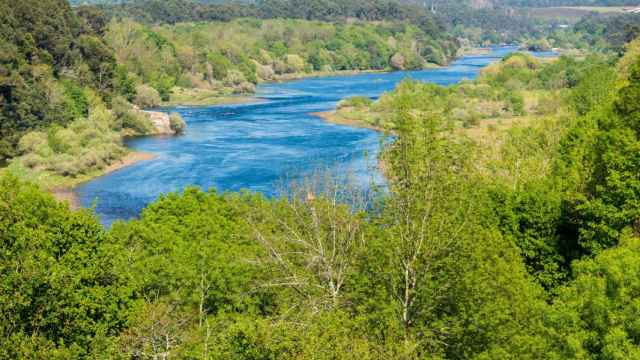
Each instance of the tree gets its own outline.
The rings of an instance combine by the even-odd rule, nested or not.
[[[632,359],[640,356],[640,344],[637,335],[640,330],[638,322],[638,300],[636,295],[640,289],[640,240],[626,233],[622,238],[618,246],[605,250],[594,258],[581,261],[573,264],[575,279],[561,290],[548,316],[553,327],[550,336],[557,345],[562,358],[608,359]]]
[[[251,220],[258,240],[268,255],[264,260],[265,265],[273,271],[273,280],[263,286],[293,289],[303,306],[317,312],[342,306],[344,288],[352,275],[355,256],[361,247],[365,246],[364,231],[365,223],[363,211],[367,208],[368,199],[357,191],[354,185],[333,178],[334,174],[316,177],[316,183],[306,183],[293,190],[289,200],[282,200],[274,203],[266,219],[261,221]],[[275,224],[280,230],[273,230]]]
[[[86,355],[94,349],[99,352],[101,342],[109,342],[108,338],[128,325],[127,313],[132,306],[133,294],[127,277],[117,272],[114,260],[121,256],[106,235],[103,228],[88,210],[73,212],[68,209],[67,205],[56,202],[50,195],[44,194],[34,185],[23,184],[11,177],[3,176],[0,180],[0,241],[0,272],[2,279],[0,286],[0,310],[2,339],[0,343],[0,356],[12,358],[31,357],[41,350],[53,356],[57,352],[69,351],[77,355]],[[40,344],[32,348],[28,348],[29,338]],[[26,347],[14,346],[23,342]]]

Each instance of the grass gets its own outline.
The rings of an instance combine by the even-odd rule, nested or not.
[[[564,19],[568,21],[577,21],[582,17],[592,12],[607,14],[623,13],[625,9],[630,7],[600,7],[580,6],[568,7],[555,7],[533,8],[527,8],[526,12],[532,16],[540,18],[555,18]]]
[[[225,104],[232,104],[254,102],[258,100],[254,97],[241,95],[234,95],[230,92],[223,92],[216,90],[210,90],[195,88],[179,88],[177,87],[172,90],[170,101],[164,102],[163,101],[162,106],[209,106]]]
[[[149,153],[127,151],[122,157],[101,168],[95,168],[73,176],[64,176],[51,171],[39,169],[33,169],[25,167],[20,161],[13,161],[7,166],[0,169],[0,176],[8,172],[21,179],[38,184],[45,190],[51,191],[59,189],[69,189],[90,180],[139,162],[153,159],[155,156]]]
[[[69,176],[62,176],[50,171],[40,170],[35,170],[27,168],[18,162],[14,162],[7,167],[1,170],[0,169],[0,174],[5,173],[9,173],[25,181],[26,181],[38,184],[43,190],[50,191],[65,188],[72,188],[82,183],[92,179],[106,174],[106,169],[95,170],[82,174],[73,177]]]

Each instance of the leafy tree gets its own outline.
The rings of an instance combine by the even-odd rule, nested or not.
[[[553,305],[553,309],[547,316],[552,325],[549,336],[556,343],[562,358],[609,359],[632,359],[640,355],[638,337],[639,326],[637,318],[638,306],[637,294],[640,289],[639,277],[640,267],[640,243],[638,239],[624,234],[618,246],[604,251],[594,258],[574,263],[575,280],[562,289]]]
[[[49,195],[43,194],[36,186],[23,184],[11,177],[4,176],[0,181],[0,202],[5,205],[0,211],[0,222],[2,291],[0,298],[0,313],[3,320],[0,326],[3,334],[0,347],[3,357],[15,358],[61,354],[67,351],[77,355],[86,355],[93,348],[99,348],[104,337],[112,336],[125,327],[128,321],[127,314],[132,305],[132,290],[128,278],[117,273],[114,260],[120,256],[109,241],[103,228],[88,210],[73,212],[65,205],[57,202]]]

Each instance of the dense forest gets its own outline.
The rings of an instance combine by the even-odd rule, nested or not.
[[[118,64],[114,51],[103,38],[101,28],[76,16],[67,2],[62,0],[29,0],[16,3],[4,0],[0,2],[1,16],[0,45],[2,53],[0,64],[0,163],[13,159],[11,166],[26,177],[54,183],[73,177],[81,178],[98,172],[125,155],[127,151],[122,145],[123,136],[156,133],[147,115],[134,108],[130,102],[137,98],[135,85],[124,66]],[[184,125],[182,120],[175,116],[173,123],[177,129]]]
[[[168,19],[108,15],[109,8],[72,7],[64,0],[0,0],[0,157],[12,162],[0,177],[0,359],[639,359],[640,354],[640,53],[634,17],[590,16],[566,31],[542,33],[543,41],[580,47],[583,52],[545,60],[517,52],[485,68],[477,79],[446,87],[407,80],[375,101],[361,97],[342,100],[335,116],[382,130],[390,140],[381,142],[380,162],[388,185],[362,189],[346,175],[321,172],[290,187],[283,196],[271,198],[250,192],[225,193],[195,188],[164,195],[141,212],[138,219],[103,227],[92,209],[73,210],[43,190],[51,179],[88,177],[127,153],[122,137],[150,133],[149,122],[135,106],[154,106],[177,89],[237,89],[283,74],[322,70],[407,69],[448,62],[459,46],[442,21],[422,13],[407,14],[406,22],[392,21],[375,7],[352,23],[333,18],[340,10],[322,17],[286,14],[210,22],[192,17]]]
[[[335,24],[302,20],[274,20],[242,19],[224,23],[186,23],[151,28],[129,20],[111,22],[106,30],[105,39],[115,50],[118,61],[143,82],[151,85],[165,101],[170,100],[172,89],[177,86],[181,88],[240,93],[252,92],[255,83],[291,76],[299,76],[307,73],[352,70],[390,70],[421,69],[431,65],[444,65],[454,58],[459,47],[455,39],[441,35],[435,38],[427,34],[416,26],[398,23],[380,24],[363,23],[353,24]]]
[[[284,18],[329,21],[335,21],[347,19],[407,21],[422,26],[426,30],[430,29],[437,30],[440,25],[434,19],[434,15],[422,6],[407,4],[392,0],[356,0],[352,1],[336,0],[311,0],[307,1],[293,0],[265,0],[257,2],[200,2],[185,0],[139,0],[118,4],[100,6],[110,17],[130,17],[140,21],[152,23],[171,23],[191,21],[226,21],[241,17],[252,17],[264,19]]]
[[[338,23],[356,19],[363,21],[386,21],[411,23],[419,28],[428,36],[434,39],[440,39],[446,32],[471,41],[475,44],[495,44],[520,42],[524,38],[536,38],[547,37],[561,25],[575,22],[583,15],[589,15],[587,8],[580,11],[577,18],[568,17],[562,14],[567,11],[552,11],[550,15],[540,16],[530,10],[550,6],[571,6],[571,2],[543,2],[527,1],[523,2],[459,1],[397,2],[393,0],[372,1],[368,0],[345,1],[339,0],[267,0],[255,2],[217,2],[178,0],[161,1],[157,0],[138,0],[124,2],[104,3],[97,8],[106,19],[117,18],[131,18],[144,24],[173,24],[178,22],[207,21],[230,21],[235,19],[249,17],[263,19],[292,19],[315,20]],[[619,28],[622,24],[637,23],[637,15],[614,12],[594,15],[599,26]],[[80,6],[78,12],[96,12],[95,8],[88,6]],[[610,6],[614,4],[594,3],[586,5]]]

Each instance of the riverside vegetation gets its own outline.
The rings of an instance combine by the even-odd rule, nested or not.
[[[395,133],[382,152],[388,189],[364,192],[329,174],[292,187],[287,197],[269,199],[259,194],[214,192],[191,188],[164,196],[144,210],[138,220],[117,223],[105,230],[90,209],[71,210],[33,184],[6,173],[0,179],[0,358],[93,359],[575,359],[636,359],[640,357],[639,293],[640,278],[640,39],[627,45],[622,56],[596,55],[580,59],[537,60],[522,54],[514,54],[485,70],[478,80],[448,87],[406,82],[376,102],[362,98],[346,100],[344,107]],[[0,1],[2,62],[1,82],[3,155],[28,168],[29,156],[85,158],[83,151],[118,142],[124,132],[139,130],[130,101],[147,96],[136,88],[150,85],[117,61],[100,36],[83,26],[64,1]],[[109,154],[122,150],[105,148]]]
[[[455,56],[458,48],[456,41],[442,32],[428,33],[418,26],[396,22],[339,24],[302,20],[279,20],[242,19],[224,23],[185,23],[152,27],[126,19],[112,22],[107,26],[105,39],[115,50],[117,59],[138,82],[149,84],[145,91],[157,91],[159,100],[184,103],[185,101],[220,102],[228,95],[253,93],[258,82],[292,78],[337,71],[390,70],[419,69],[429,66],[444,65]]]
[[[422,68],[431,64],[444,64],[456,55],[457,42],[426,13],[418,17],[405,10],[405,15],[416,18],[407,24],[396,21],[337,23],[301,20],[284,20],[240,19],[229,22],[185,23],[154,26],[107,14],[97,7],[81,7],[74,10],[64,0],[28,1],[15,5],[2,0],[2,24],[0,42],[2,49],[2,100],[0,155],[2,163],[11,162],[8,171],[49,188],[69,187],[101,174],[128,153],[122,142],[123,137],[158,133],[153,118],[137,108],[153,108],[163,105],[194,105],[247,100],[228,96],[253,92],[256,82],[344,70],[350,71]],[[175,114],[166,120],[172,132],[178,133],[184,129],[184,122]],[[386,19],[397,12],[392,11],[380,19]]]
[[[70,185],[99,174],[107,167],[123,157],[127,152],[122,143],[123,136],[153,134],[157,132],[147,114],[137,109],[129,102],[145,98],[144,90],[136,94],[135,83],[121,65],[117,64],[113,51],[97,31],[76,15],[65,1],[50,0],[46,1],[25,1],[15,4],[5,1],[0,2],[0,16],[2,23],[0,30],[0,47],[2,51],[0,62],[0,161],[11,161],[8,171],[38,182],[47,188]],[[174,116],[173,123],[176,129],[185,123]]]

